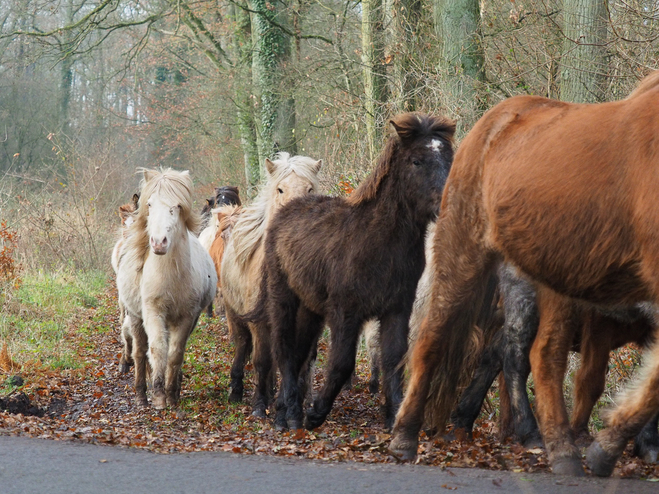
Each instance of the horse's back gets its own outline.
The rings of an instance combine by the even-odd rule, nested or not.
[[[512,98],[494,108],[474,128],[475,134],[465,140],[466,152],[457,156],[454,168],[482,181],[482,199],[488,226],[487,242],[529,274],[560,292],[575,297],[605,303],[615,301],[631,302],[647,298],[648,294],[641,279],[641,246],[635,240],[646,231],[638,228],[640,215],[647,231],[648,221],[652,231],[657,231],[659,222],[651,212],[649,199],[659,186],[659,175],[654,171],[659,155],[658,145],[653,137],[659,130],[659,119],[652,110],[659,102],[659,94],[654,90],[633,99],[594,105],[571,104],[534,97]],[[619,294],[622,287],[626,295]]]

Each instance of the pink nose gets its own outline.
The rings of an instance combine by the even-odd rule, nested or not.
[[[158,255],[163,255],[167,253],[168,244],[167,237],[163,237],[162,239],[158,240],[154,239],[154,237],[151,237],[150,240],[151,247],[153,252]]]

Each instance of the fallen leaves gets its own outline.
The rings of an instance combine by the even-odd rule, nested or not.
[[[217,319],[199,325],[186,351],[181,406],[176,410],[141,409],[136,406],[131,375],[118,375],[119,352],[121,347],[115,297],[109,293],[97,308],[81,312],[72,322],[67,342],[76,349],[82,367],[78,369],[52,370],[34,366],[24,369],[25,385],[20,389],[28,401],[44,412],[42,417],[0,412],[0,433],[140,448],[162,453],[201,451],[226,451],[232,453],[306,458],[327,461],[355,461],[367,463],[392,463],[398,461],[387,452],[390,436],[383,428],[379,400],[368,393],[366,382],[368,376],[367,363],[360,358],[357,371],[359,380],[351,390],[341,392],[326,423],[317,430],[276,431],[270,420],[261,420],[251,416],[251,408],[248,403],[253,386],[246,378],[246,403],[228,404],[228,379],[233,353],[226,325]],[[449,467],[473,467],[521,472],[549,471],[545,450],[538,448],[527,450],[518,444],[498,441],[496,424],[489,420],[480,420],[471,440],[464,439],[448,442],[421,435],[417,463],[441,467],[451,474]],[[659,478],[659,468],[631,457],[628,450],[619,465],[619,476]],[[113,332],[94,328],[109,325],[117,329]],[[322,384],[323,378],[319,372],[315,384],[316,390]],[[454,486],[445,483],[442,488],[454,491]],[[492,484],[499,487],[502,481],[495,479]],[[326,349],[321,344],[320,355]]]

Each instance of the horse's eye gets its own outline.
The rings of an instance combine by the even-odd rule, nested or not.
[[[411,162],[413,162],[413,165],[417,166],[421,166],[421,162],[419,160],[415,159]]]
[[[151,203],[149,201],[147,204],[147,207],[151,208],[149,207],[151,207]]]
[[[277,189],[280,194],[283,194],[283,190],[280,188]]]
[[[308,192],[310,195],[313,191],[313,188],[309,188]]]

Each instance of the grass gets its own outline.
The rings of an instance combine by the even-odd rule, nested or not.
[[[107,276],[101,271],[85,272],[59,271],[55,273],[33,272],[22,273],[22,281],[19,288],[14,290],[10,297],[6,297],[0,318],[0,341],[6,342],[13,359],[20,364],[35,362],[52,369],[76,368],[80,366],[74,350],[67,341],[67,332],[74,317],[84,309],[98,306],[98,298],[106,289]]]

